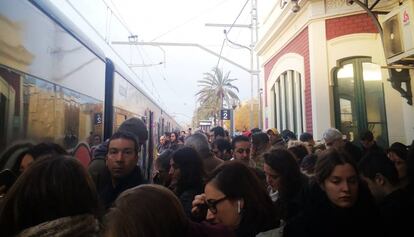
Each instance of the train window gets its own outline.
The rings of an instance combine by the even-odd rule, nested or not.
[[[12,71],[12,70],[0,67],[0,79],[2,86],[1,98],[2,110],[1,116],[2,126],[1,143],[2,149],[13,141],[28,138],[38,141],[48,141],[55,142],[63,146],[67,149],[75,147],[79,141],[85,140],[92,134],[102,135],[102,123],[103,103],[90,97],[46,81]]]
[[[98,52],[93,52],[45,14],[40,11],[28,1],[17,1],[13,5],[0,0],[0,36],[2,40],[0,47],[0,152],[13,141],[23,139],[33,139],[34,141],[47,140],[61,144],[66,148],[73,148],[77,142],[90,138],[96,133],[102,137],[103,123],[103,108],[104,92],[105,64]],[[65,26],[67,22],[59,22]]]
[[[0,64],[54,83],[103,101],[104,95],[105,62],[76,39],[69,33],[32,5],[27,1],[18,1],[14,4],[9,4],[4,1],[0,1],[0,37],[3,43],[0,46]]]

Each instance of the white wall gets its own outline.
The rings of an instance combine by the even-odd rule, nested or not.
[[[414,106],[412,105],[408,105],[406,102],[408,101],[404,98],[400,97],[400,94],[398,93],[394,90],[394,93],[397,93],[400,100],[402,100],[403,118],[404,122],[405,140],[396,140],[404,143],[408,145],[414,140]],[[413,93],[414,91],[414,70],[411,70],[410,74],[411,76],[411,89]],[[390,144],[392,144],[391,142],[390,140]]]
[[[324,131],[329,127],[333,127],[334,123],[330,111],[331,107],[330,103],[332,102],[330,95],[329,80],[329,76],[326,40],[325,27],[325,23],[324,19],[312,22],[308,27],[309,37],[310,77],[311,81],[312,114],[313,135],[315,139],[320,140]]]

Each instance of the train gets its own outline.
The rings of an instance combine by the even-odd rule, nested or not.
[[[123,121],[132,117],[140,117],[146,124],[150,137],[141,152],[141,159],[149,174],[149,168],[159,136],[165,132],[182,130],[178,123],[138,85],[136,76],[106,42],[98,37],[93,37],[81,28],[50,1],[43,0],[17,1],[0,0],[0,154],[12,143],[20,140],[47,141],[58,143],[68,150],[72,149],[93,135],[98,135],[104,140],[110,137]]]

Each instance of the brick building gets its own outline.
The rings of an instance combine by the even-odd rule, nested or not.
[[[261,21],[260,36],[256,48],[262,67],[262,73],[264,124],[265,129],[275,127],[280,130],[289,129],[298,134],[311,131],[316,139],[320,139],[324,130],[330,127],[336,127],[353,140],[357,140],[360,133],[366,129],[373,131],[375,137],[381,145],[386,146],[396,141],[408,144],[414,139],[414,108],[397,90],[393,89],[389,80],[389,70],[380,68],[387,64],[381,37],[375,24],[366,11],[356,4],[349,5],[346,0],[299,0],[300,9],[296,14],[291,11],[295,1],[276,1],[274,6]],[[398,7],[398,1],[380,1],[375,10],[388,12]],[[412,69],[410,78],[414,78]],[[385,15],[379,15],[380,20]]]

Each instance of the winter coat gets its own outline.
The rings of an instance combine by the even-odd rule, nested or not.
[[[381,215],[383,219],[384,225],[388,236],[413,236],[414,234],[413,230],[411,225],[414,214],[414,204],[409,199],[408,193],[402,189],[398,189],[391,193],[386,196],[379,205]]]
[[[20,232],[16,237],[98,237],[100,228],[98,220],[92,215],[88,214],[65,217],[42,223],[32,227],[30,227]]]
[[[121,193],[127,189],[132,188],[141,184],[145,184],[147,182],[143,178],[139,166],[136,166],[132,172],[128,175],[119,180],[116,186],[114,187],[111,180],[109,171],[110,170],[106,169],[106,174],[103,176],[106,176],[105,180],[109,180],[102,188],[97,190],[100,200],[106,209],[110,208],[112,204]]]
[[[233,232],[224,226],[220,224],[217,224],[213,225],[206,222],[196,223],[198,222],[193,222],[189,221],[189,227],[187,233],[187,237],[235,237],[235,236],[234,232]]]
[[[313,182],[307,191],[303,209],[299,215],[291,219],[284,228],[284,237],[326,237],[373,236],[384,236],[384,231],[381,229],[382,223],[378,210],[368,189],[365,185],[360,184],[360,188],[358,198],[353,207],[349,208],[340,208],[333,205],[328,198],[326,194],[317,183]]]

